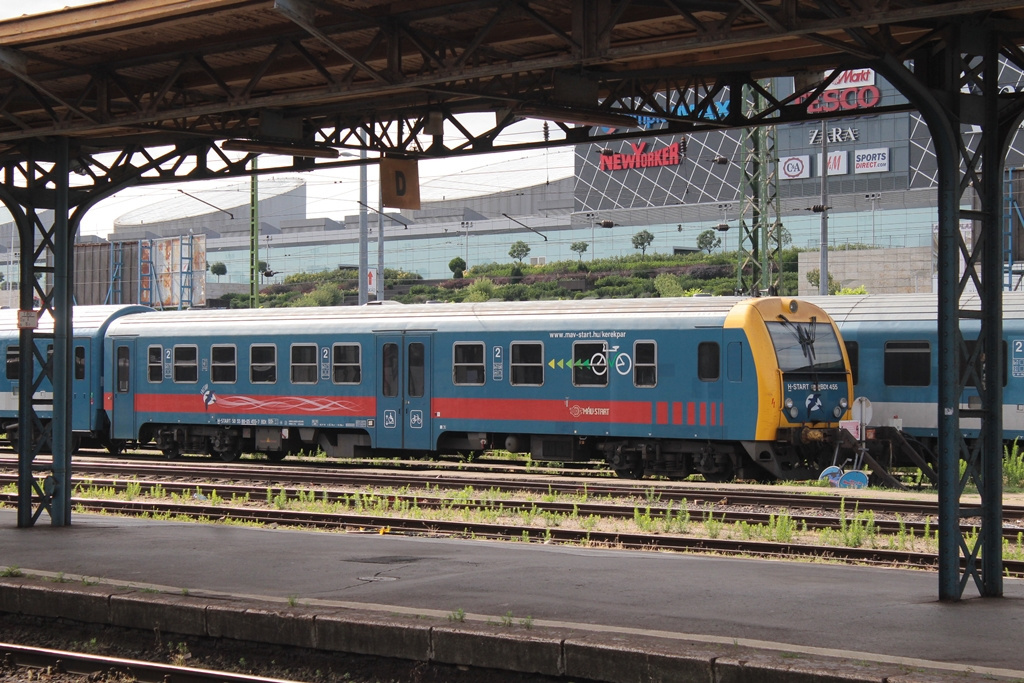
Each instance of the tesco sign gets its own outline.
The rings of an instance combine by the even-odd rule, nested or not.
[[[808,103],[807,108],[808,113],[832,112],[842,110],[847,111],[873,108],[881,102],[881,91],[875,83],[875,72],[870,69],[859,69],[841,72],[825,89],[819,97]],[[806,102],[811,97],[809,93],[797,98],[798,103]]]
[[[858,150],[854,152],[854,174],[886,172],[890,170],[890,152],[889,148],[876,148],[872,149]]]

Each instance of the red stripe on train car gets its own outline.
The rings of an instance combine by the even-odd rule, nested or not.
[[[679,402],[675,402],[673,405],[673,424],[679,425],[683,424],[683,404]]]
[[[717,409],[718,403],[711,403],[711,425],[713,426],[717,425]]]
[[[656,420],[657,424],[668,424],[668,404],[665,402],[657,402],[656,407]]]
[[[688,402],[687,407],[687,425],[694,425],[696,422],[696,407],[694,402]]]
[[[699,423],[702,427],[707,425],[707,402],[700,402],[700,418]]]
[[[136,394],[134,407],[137,412],[240,414],[298,415],[319,416],[351,416],[374,415],[376,411],[376,397],[302,396],[291,396],[220,394],[214,393],[208,395],[194,394]]]
[[[652,423],[652,406],[651,402],[627,401],[496,399],[435,398],[430,401],[433,419],[494,420],[532,420],[542,422],[554,422],[561,421],[648,424]]]

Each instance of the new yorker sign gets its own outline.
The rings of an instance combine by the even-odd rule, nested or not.
[[[632,154],[615,153],[611,154],[601,154],[599,170],[608,172],[612,171],[649,168],[676,165],[680,164],[680,145],[678,141],[664,147],[648,151],[646,141],[637,143],[630,143],[632,150]]]

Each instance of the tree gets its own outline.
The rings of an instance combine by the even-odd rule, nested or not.
[[[816,292],[820,292],[820,269],[816,268],[807,272],[806,277],[807,281],[813,286]],[[841,285],[833,279],[833,275],[830,271],[828,274],[828,295],[836,295],[841,289]]]
[[[642,257],[645,257],[646,249],[650,246],[654,239],[654,235],[645,229],[632,236],[632,244],[635,249],[639,249],[642,253]]]
[[[711,229],[707,229],[699,234],[696,241],[696,245],[701,251],[705,251],[709,254],[715,249],[722,245],[722,239],[717,235],[715,230]]]
[[[508,253],[510,257],[517,259],[521,265],[523,259],[529,254],[531,250],[529,246],[526,242],[520,240],[512,244]]]
[[[210,271],[212,274],[217,276],[219,282],[221,276],[227,274],[227,269],[226,265],[222,262],[216,262],[210,265]]]
[[[580,263],[582,259],[582,255],[587,251],[589,246],[588,242],[584,241],[579,241],[571,243],[570,250],[578,254]]]
[[[460,279],[464,276],[464,272],[467,266],[465,260],[460,257],[455,257],[449,262],[448,267],[453,273],[453,278]]]
[[[792,237],[790,233],[786,227],[779,225],[779,233],[780,245],[784,248],[790,246],[792,243]]]

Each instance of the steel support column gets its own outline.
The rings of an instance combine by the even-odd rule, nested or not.
[[[71,392],[72,268],[71,250],[74,220],[70,217],[69,155],[67,138],[32,145],[22,163],[4,166],[0,198],[11,211],[18,226],[20,243],[19,346],[19,418],[16,432],[19,463],[18,490],[18,527],[32,526],[45,509],[53,526],[70,525]],[[44,314],[52,320],[52,328],[39,330],[34,323]],[[52,465],[36,465],[36,457],[43,452],[52,453]],[[54,220],[48,227],[40,212],[47,208],[54,210]]]
[[[891,56],[880,69],[917,105],[931,132],[939,170],[938,210],[939,232],[939,406],[939,598],[958,601],[971,578],[982,596],[1002,596],[1002,379],[1005,360],[1001,340],[1002,286],[1002,229],[1003,169],[1006,151],[1022,111],[1020,96],[999,97],[999,58],[1019,58],[1019,51],[1000,52],[1002,40],[997,28],[984,23],[964,24],[952,32],[941,50],[915,56],[912,72]],[[980,437],[971,448],[962,435],[964,418],[980,422]],[[981,325],[978,339],[965,341],[959,325],[962,319],[978,319]],[[980,405],[962,406],[962,391],[968,384],[979,388]],[[980,506],[963,506],[961,499],[968,484],[974,484],[981,497]],[[976,538],[961,532],[967,518],[982,520]],[[960,229],[961,220],[970,220],[975,225],[970,245]],[[981,144],[971,145],[970,126],[981,126]],[[980,306],[970,308],[975,292]]]

